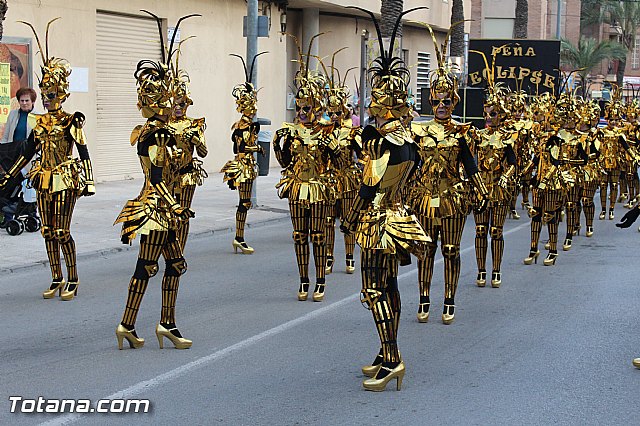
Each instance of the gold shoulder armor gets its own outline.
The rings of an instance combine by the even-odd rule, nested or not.
[[[132,131],[130,137],[130,142],[133,147],[138,141],[140,137],[142,130],[144,126],[142,125],[137,125]]]

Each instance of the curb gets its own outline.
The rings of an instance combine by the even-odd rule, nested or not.
[[[104,257],[113,254],[130,251],[138,248],[131,245],[120,244],[121,246],[102,249],[80,253],[76,255],[77,262],[83,259],[99,257]],[[0,274],[7,273],[15,273],[27,271],[31,269],[42,268],[49,268],[49,264],[48,260],[41,260],[36,262],[27,264],[9,266],[0,268]],[[190,233],[189,239],[198,239],[218,234],[223,235],[228,233],[235,232],[235,226],[225,226],[225,227],[214,229],[209,229],[194,233]],[[289,219],[288,214],[283,214],[282,217],[273,218],[249,224],[245,224],[246,229],[258,228],[275,224]]]

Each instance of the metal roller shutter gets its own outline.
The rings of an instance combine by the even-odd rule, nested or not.
[[[161,60],[161,52],[157,25],[154,20],[141,17],[126,16],[97,11],[96,33],[96,80],[97,120],[95,158],[95,172],[97,180],[115,180],[142,176],[135,148],[130,145],[130,135],[133,128],[144,121],[137,108],[136,83],[133,74],[140,59]]]

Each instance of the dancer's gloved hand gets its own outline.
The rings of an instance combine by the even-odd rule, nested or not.
[[[173,209],[175,213],[179,216],[179,218],[183,220],[187,220],[195,217],[195,212],[189,208],[182,207],[178,207]]]
[[[482,198],[478,203],[474,210],[477,214],[481,214],[487,210],[489,203],[489,199],[487,198]]]
[[[637,219],[640,215],[640,204],[639,204],[629,211],[622,217],[621,222],[616,224],[617,227],[622,228],[627,228],[631,226]]]

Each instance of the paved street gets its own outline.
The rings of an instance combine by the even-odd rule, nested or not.
[[[83,258],[79,266],[82,282],[77,301],[42,300],[40,293],[48,286],[49,270],[43,267],[19,268],[1,275],[0,311],[6,323],[0,336],[0,365],[0,424],[118,424],[255,424],[266,425],[317,424],[374,424],[533,425],[638,424],[637,398],[640,387],[640,371],[631,367],[631,358],[640,355],[639,317],[640,295],[637,278],[637,249],[640,236],[635,227],[622,232],[610,221],[596,221],[594,238],[576,237],[572,251],[562,252],[554,268],[538,265],[524,266],[521,259],[528,253],[529,227],[524,215],[520,221],[507,220],[502,288],[476,288],[472,217],[468,221],[462,245],[462,274],[458,292],[455,323],[447,327],[439,321],[443,293],[441,260],[437,262],[432,295],[432,317],[427,325],[415,321],[418,298],[415,265],[399,270],[403,307],[399,345],[408,370],[400,393],[391,385],[381,394],[363,391],[360,367],[372,361],[379,347],[371,316],[358,302],[359,274],[346,275],[341,260],[329,279],[324,303],[297,302],[297,276],[291,238],[291,224],[285,219],[263,224],[247,231],[247,241],[257,250],[253,256],[233,255],[230,233],[201,233],[190,240],[186,255],[190,268],[182,280],[177,313],[179,328],[195,343],[190,350],[159,349],[153,331],[160,314],[160,273],[150,283],[137,323],[138,334],[147,340],[143,349],[118,351],[114,331],[124,307],[127,285],[135,263],[136,249]],[[9,414],[11,394],[29,398],[150,398],[152,413],[99,415]],[[627,210],[617,209],[618,219]]]

